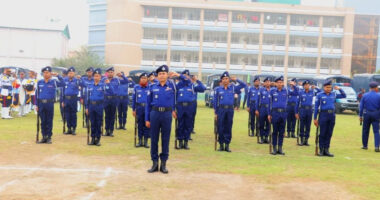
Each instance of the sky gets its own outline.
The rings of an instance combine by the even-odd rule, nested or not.
[[[71,38],[69,42],[69,50],[75,50],[82,46],[87,44],[88,40],[88,30],[89,14],[87,0],[0,0],[0,26],[7,26],[12,25],[17,26],[41,28],[46,27],[62,27],[62,31],[66,24],[68,24],[70,30]]]

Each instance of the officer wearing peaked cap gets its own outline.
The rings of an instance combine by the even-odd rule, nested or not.
[[[271,82],[269,77],[266,77],[263,81],[263,87],[259,89],[256,106],[256,115],[259,115],[259,125],[261,140],[262,143],[269,143],[268,137],[269,135],[270,128],[270,124],[268,119],[268,115],[269,115],[268,109],[270,105],[270,100]]]
[[[252,135],[249,136],[254,136],[255,127],[256,117],[254,116],[258,116],[260,115],[256,115],[256,111],[258,100],[258,94],[260,90],[260,79],[259,77],[255,77],[253,81],[253,86],[248,88],[247,97],[247,110],[249,113],[251,121],[249,123],[251,124],[250,128],[251,128]],[[257,132],[256,134],[258,134]],[[262,140],[261,142],[263,142]]]
[[[295,112],[295,108],[298,101],[299,96],[298,95],[298,91],[297,80],[298,79],[294,78],[290,80],[290,87],[288,88],[289,92],[288,90],[289,97],[288,95],[287,114],[287,123],[286,121],[287,127],[287,137],[290,137],[295,138],[295,129],[296,123]],[[295,92],[292,91],[294,90]]]
[[[90,67],[86,69],[86,75],[82,76],[81,78],[82,84],[83,82],[81,89],[81,102],[84,106],[84,109],[86,109],[86,105],[85,101],[87,100],[88,90],[88,85],[92,84],[95,81],[93,80],[94,68],[92,67]],[[87,115],[85,115],[85,117],[84,121],[87,122]]]

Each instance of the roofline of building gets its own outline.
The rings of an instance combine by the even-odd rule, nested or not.
[[[13,29],[28,30],[35,30],[42,31],[57,32],[61,32],[64,30],[54,29],[50,29],[36,28],[20,27],[5,26],[1,26],[0,24],[0,28],[3,29]]]

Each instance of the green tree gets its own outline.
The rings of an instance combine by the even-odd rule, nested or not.
[[[106,66],[105,64],[100,57],[96,54],[90,51],[89,51],[87,47],[81,47],[80,50],[74,52],[72,56],[64,58],[59,59],[55,58],[52,61],[52,66],[70,68],[68,67],[74,66],[77,72],[77,74],[84,74],[85,70],[89,67],[100,68],[105,68]]]

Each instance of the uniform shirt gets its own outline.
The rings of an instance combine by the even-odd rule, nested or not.
[[[295,108],[295,113],[297,113],[299,112],[299,108],[303,106],[312,106],[313,100],[313,98],[315,95],[314,91],[311,89],[310,88],[308,92],[305,92],[307,91],[303,89],[299,91],[299,98],[297,104]]]
[[[258,104],[259,100],[259,93],[261,88],[259,87],[257,88],[254,86],[250,87],[249,86],[247,93],[246,92],[247,100],[247,108],[250,108],[251,105],[255,106],[251,109],[255,109],[256,111],[256,104]],[[252,103],[251,102],[253,103],[254,100],[255,104],[250,104]]]
[[[362,117],[366,110],[367,111],[380,111],[380,94],[374,91],[371,91],[364,94],[360,102],[360,107],[359,116]]]
[[[95,82],[91,83],[87,86],[88,92],[87,101],[85,102],[87,106],[88,105],[90,101],[103,101],[104,99],[105,94],[107,90],[111,90],[110,83],[106,84],[104,81],[100,81],[97,85]]]
[[[299,94],[299,89],[296,85],[295,87],[289,87],[288,90],[288,103],[297,103],[299,98],[298,92]]]
[[[177,94],[177,102],[194,102],[192,101],[196,100],[196,92],[204,92],[205,88],[205,87],[198,79],[195,85],[190,80],[183,76],[180,76],[180,82],[177,83],[177,89],[178,87]]]
[[[128,83],[124,83],[119,85],[118,94],[118,96],[128,96],[128,89],[130,88],[134,88],[135,84],[133,81],[129,81]]]
[[[271,89],[268,90],[266,87],[263,87],[259,89],[258,95],[257,100],[258,98],[258,103],[256,103],[256,110],[259,110],[260,106],[263,105],[268,105],[269,108],[270,101],[270,97],[271,97],[270,93]]]
[[[12,94],[12,84],[15,79],[13,77],[3,74],[1,75],[0,76],[0,83],[1,95],[6,96],[8,96]]]
[[[44,79],[38,81],[37,86],[37,99],[40,100],[46,100],[55,99],[55,95],[57,87],[62,87],[64,86],[63,79],[61,76],[58,76],[58,80],[54,78],[49,79],[46,83]]]
[[[64,96],[77,96],[79,93],[79,87],[81,87],[83,85],[81,80],[74,77],[75,78],[70,79],[69,77],[65,77],[63,80],[64,85],[63,89],[64,93]]]
[[[319,107],[321,111],[322,110],[335,110],[335,103],[336,99],[342,98],[346,98],[346,95],[342,89],[340,89],[340,94],[336,94],[338,93],[335,91],[333,91],[329,94],[324,93],[326,92],[322,92],[318,94],[315,101],[314,114],[314,119],[317,119],[317,116],[319,112]]]
[[[84,97],[87,95],[87,88],[90,84],[94,83],[94,79],[91,77],[92,78],[88,78],[88,76],[82,76],[81,78],[82,84],[82,88],[81,92],[82,92],[81,96]]]
[[[140,85],[135,85],[133,94],[132,95],[132,110],[135,111],[137,106],[135,105],[138,103],[142,103],[146,104],[147,100],[148,93],[149,89],[149,86],[143,87]]]
[[[213,103],[215,112],[216,114],[218,110],[220,105],[228,105],[232,106],[234,103],[234,95],[238,93],[239,93],[242,88],[246,87],[246,84],[240,80],[238,80],[236,81],[240,84],[231,84],[225,88],[224,86],[220,86],[216,88],[215,87],[214,99],[214,103]]]
[[[280,90],[277,89],[279,88],[274,88],[276,89],[271,89],[270,94],[270,107],[269,105],[268,111],[270,111],[275,108],[279,108],[286,109],[288,100],[289,92],[289,90],[285,88],[283,88]]]
[[[115,77],[111,79],[110,80],[110,84],[108,85],[105,86],[110,88],[106,88],[105,96],[114,96],[118,95],[119,90],[119,86],[122,84],[128,84],[128,80],[123,74],[122,79],[117,78],[119,77]],[[109,78],[105,78],[102,80],[107,79]]]
[[[148,84],[149,86],[160,82],[156,79],[154,79],[153,82],[148,81],[150,82]]]
[[[202,93],[206,90],[206,86],[200,81],[198,79],[195,83],[191,83],[194,85],[194,88],[198,88],[194,91],[193,100],[193,101],[197,101],[198,93]]]
[[[149,86],[146,109],[145,116],[145,121],[150,121],[150,113],[152,109],[153,106],[158,107],[171,107],[174,112],[175,108],[175,100],[176,88],[175,83],[171,80],[167,80],[165,84],[163,86],[159,83],[153,84]]]

